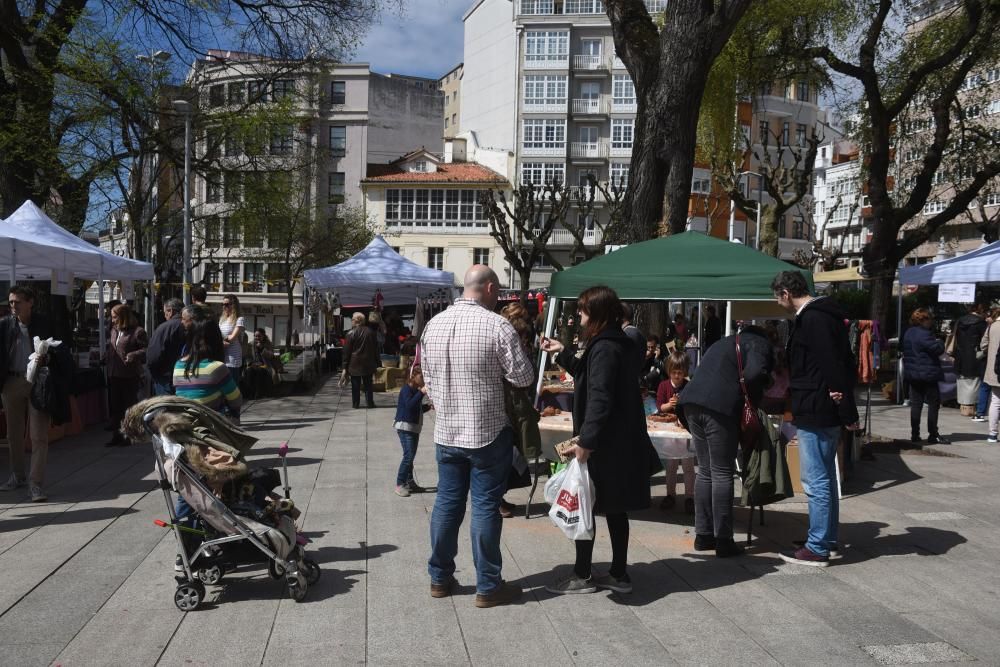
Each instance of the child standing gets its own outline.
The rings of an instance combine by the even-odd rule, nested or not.
[[[408,497],[413,493],[423,493],[425,489],[416,484],[413,475],[413,465],[417,449],[424,412],[431,408],[423,405],[423,399],[427,392],[419,366],[413,366],[408,381],[402,388],[399,395],[394,425],[404,453],[398,470],[395,491],[399,497]]]
[[[686,385],[691,361],[684,351],[676,350],[669,355],[666,366],[668,377],[658,385],[656,403],[661,413],[675,414],[680,392]],[[687,497],[685,501],[685,513],[694,514],[694,485],[695,475],[693,458],[669,459],[665,461],[666,494],[659,507],[664,510],[674,507],[678,464],[683,468],[684,486]]]

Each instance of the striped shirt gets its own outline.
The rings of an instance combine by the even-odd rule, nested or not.
[[[534,376],[532,365],[513,326],[505,319],[481,306],[477,301],[462,298],[427,323],[422,338],[422,368],[425,381],[436,411],[434,438],[436,444],[466,448],[481,448],[494,441],[503,428],[510,425],[505,409],[503,380],[518,388],[532,384]]]
[[[237,414],[242,403],[242,396],[227,366],[218,361],[202,360],[191,373],[190,377],[185,377],[185,360],[181,359],[176,362],[173,374],[173,384],[177,395],[197,402],[220,412],[224,404]]]

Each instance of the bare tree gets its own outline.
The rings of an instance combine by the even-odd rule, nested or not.
[[[598,181],[592,174],[588,176],[588,185],[578,188],[568,189],[565,194],[571,197],[580,215],[575,223],[566,217],[561,220],[563,227],[572,235],[574,240],[570,255],[573,264],[604,254],[607,237],[615,235],[623,220],[623,206],[626,189],[626,178],[620,178],[616,183],[613,178],[606,182]],[[592,232],[591,241],[588,244],[588,232]],[[586,221],[592,225],[592,229],[587,229]]]

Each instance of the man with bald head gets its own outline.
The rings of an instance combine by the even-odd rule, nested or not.
[[[504,380],[516,387],[530,386],[534,379],[532,363],[523,350],[516,331],[507,320],[493,312],[499,297],[500,282],[495,272],[485,265],[474,265],[465,275],[463,296],[426,325],[422,338],[422,371],[436,414],[434,435],[438,468],[438,490],[431,521],[431,555],[428,566],[432,598],[449,597],[456,583],[454,577],[458,532],[465,515],[466,499],[471,490],[472,519],[470,527],[473,557],[477,573],[476,606],[483,608],[506,604],[521,597],[521,587],[502,581],[500,541],[502,522],[499,507],[512,463],[513,433],[504,408]]]

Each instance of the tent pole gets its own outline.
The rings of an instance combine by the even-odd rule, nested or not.
[[[700,300],[698,303],[698,322],[697,326],[698,336],[698,346],[697,363],[700,364],[700,360],[704,350],[703,339],[703,313],[705,302]]]
[[[732,335],[732,319],[733,315],[732,311],[733,307],[733,301],[727,301],[726,310],[726,316],[725,335],[727,336]]]
[[[903,379],[902,356],[902,320],[903,298],[903,285],[901,281],[901,274],[897,273],[898,277],[897,302],[897,316],[896,320],[897,328],[897,352],[896,375],[896,401],[897,405],[903,404]],[[903,263],[900,263],[901,268]]]
[[[104,273],[103,275],[104,261],[101,256],[97,284],[99,288],[98,296],[99,342],[99,358],[103,359],[106,353],[106,336],[104,286]],[[101,366],[101,371],[107,384],[107,373],[106,366],[103,362]],[[105,400],[105,417],[109,416],[109,406]]]
[[[10,279],[10,288],[13,288],[16,283],[16,240],[11,238],[11,256]]]
[[[544,330],[544,335],[547,339],[552,335],[555,323],[555,315],[559,299],[556,297],[550,297],[548,301]],[[538,376],[536,381],[535,404],[537,408],[540,404],[541,390],[547,357],[547,352],[541,351],[539,357],[539,365]]]

